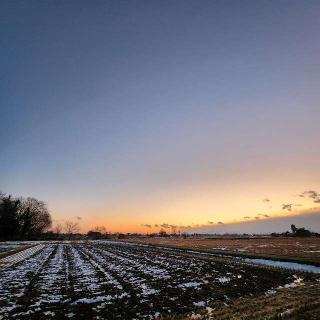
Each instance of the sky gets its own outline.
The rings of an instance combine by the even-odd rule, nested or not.
[[[320,192],[320,63],[320,1],[218,1],[96,1],[19,1],[3,0],[0,4],[0,190],[9,194],[35,197],[47,203],[55,224],[70,220],[77,220],[83,232],[99,224],[110,231],[133,232],[152,232],[160,228],[213,226],[255,220],[268,220],[268,227],[260,229],[272,231],[279,218],[297,214],[306,215],[320,207],[317,197],[304,191]]]

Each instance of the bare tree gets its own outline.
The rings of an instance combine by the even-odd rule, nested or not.
[[[106,233],[106,228],[103,226],[98,226],[94,227],[93,231],[98,232],[102,234]]]
[[[57,238],[60,238],[60,236],[62,232],[63,229],[62,224],[59,223],[55,225],[52,230],[53,232],[54,233],[55,233]]]
[[[168,236],[167,232],[163,229],[162,228],[159,232],[159,236],[162,237],[167,237]]]
[[[52,226],[52,222],[51,217],[45,203],[34,198],[29,197],[25,199],[20,199],[19,213],[20,227],[20,231],[24,238],[29,239],[33,238],[37,236],[45,231]]]
[[[62,233],[63,227],[61,224],[56,224],[53,228],[53,232],[58,235],[60,235]]]
[[[39,236],[51,227],[52,222],[50,214],[45,203],[34,198],[13,198],[11,195],[7,196],[0,192],[0,238],[5,240],[22,239],[30,240],[39,238]]]
[[[65,226],[64,228],[66,232],[69,236],[69,240],[70,239],[72,234],[77,233],[79,230],[79,224],[76,222],[71,221],[67,221],[65,222]]]

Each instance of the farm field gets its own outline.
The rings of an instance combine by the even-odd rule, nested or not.
[[[212,313],[213,317],[217,305],[225,306],[242,299],[256,300],[253,297],[273,297],[283,290],[290,290],[319,284],[320,275],[244,264],[233,260],[215,257],[207,258],[163,248],[159,249],[139,245],[108,241],[70,243],[68,242],[39,244],[0,261],[0,319],[151,319],[190,315],[194,318],[201,314],[205,317]],[[285,312],[288,306],[283,304],[277,312]]]
[[[17,244],[0,244],[0,254],[6,252],[11,251],[19,247],[19,245]]]
[[[25,246],[29,245],[29,243],[19,242],[7,242],[3,243],[0,243],[0,256],[1,258],[1,254],[16,250],[16,249],[21,248]]]
[[[240,255],[253,255],[259,257],[276,258],[292,260],[317,264],[320,264],[320,238],[313,237],[309,238],[269,237],[256,237],[254,238],[195,238],[185,239],[163,238],[147,238],[128,240],[133,242],[173,247],[184,248],[208,250],[225,254],[230,253]]]
[[[5,259],[6,257],[18,252],[23,251],[28,248],[33,246],[31,242],[7,242],[1,243],[0,241],[0,259]],[[2,260],[0,261],[4,261],[6,260]]]

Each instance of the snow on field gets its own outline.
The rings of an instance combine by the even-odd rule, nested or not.
[[[33,278],[36,276],[41,269],[43,265],[47,260],[47,258],[53,250],[53,246],[46,246],[41,245],[26,250],[27,252],[21,252],[18,257],[9,256],[13,258],[6,264],[4,269],[0,270],[0,276],[1,280],[0,285],[0,316],[7,316],[9,311],[14,313],[16,309],[20,309],[24,298],[28,288],[32,283]],[[17,263],[22,261],[24,257],[24,261],[21,263]],[[30,310],[25,311],[30,313]],[[16,266],[13,265],[17,262]],[[13,266],[10,269],[9,266]]]
[[[144,270],[142,265],[137,262],[137,261],[125,258],[119,254],[119,255],[114,254],[106,250],[102,250],[96,246],[91,248],[91,252],[87,249],[83,249],[83,251],[90,255],[92,260],[95,260],[99,262],[101,267],[110,271],[117,275],[117,276],[123,284],[122,286],[119,282],[118,288],[122,288],[131,285],[135,291],[139,291],[140,289],[142,295],[144,296],[152,294],[157,293],[157,290],[147,285],[147,280],[138,275],[140,273],[145,273],[152,276],[150,269]],[[155,272],[155,276],[159,273]]]
[[[36,252],[41,250],[44,246],[45,245],[40,244],[27,249],[12,255],[6,257],[0,260],[1,266],[1,268],[6,268],[11,266],[19,262],[24,260],[30,256],[31,256],[36,253]]]
[[[264,294],[281,287],[298,286],[304,280],[288,271],[282,270],[267,269],[215,258],[210,260],[183,254],[177,251],[100,241],[85,243],[58,243],[40,244],[8,258],[4,268],[0,269],[0,319],[40,319],[44,314],[46,319],[108,319],[117,317],[121,319],[155,319],[164,314],[173,313],[184,313],[210,306],[211,302],[219,301],[226,302],[230,299],[250,294]]]
[[[22,245],[18,243],[0,243],[0,253],[8,252],[16,249]]]
[[[61,294],[59,286],[60,283],[64,283],[64,285],[67,285],[67,277],[65,272],[65,268],[63,254],[63,246],[61,245],[55,246],[55,247],[50,260],[44,264],[38,274],[38,290],[39,294],[31,306],[41,306],[42,304],[62,302],[64,300],[68,300],[67,294]]]
[[[206,305],[205,301],[200,301],[198,302],[193,302],[194,306],[200,307],[204,307]]]
[[[177,287],[182,288],[196,288],[200,286],[202,284],[199,282],[189,282],[187,283],[183,283],[178,285]]]
[[[231,279],[227,277],[219,277],[218,279],[217,277],[217,281],[219,281],[221,283],[227,283],[231,281]]]

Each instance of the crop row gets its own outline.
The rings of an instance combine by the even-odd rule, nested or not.
[[[90,243],[65,243],[44,245],[32,255],[12,266],[0,271],[0,319],[61,319],[66,318],[89,319],[153,319],[166,314],[182,314],[220,302],[226,303],[235,298],[269,293],[280,286],[289,286],[296,283],[298,278],[292,272],[274,270],[211,259],[199,259],[191,255],[184,255],[178,252],[109,242],[92,242]]]

